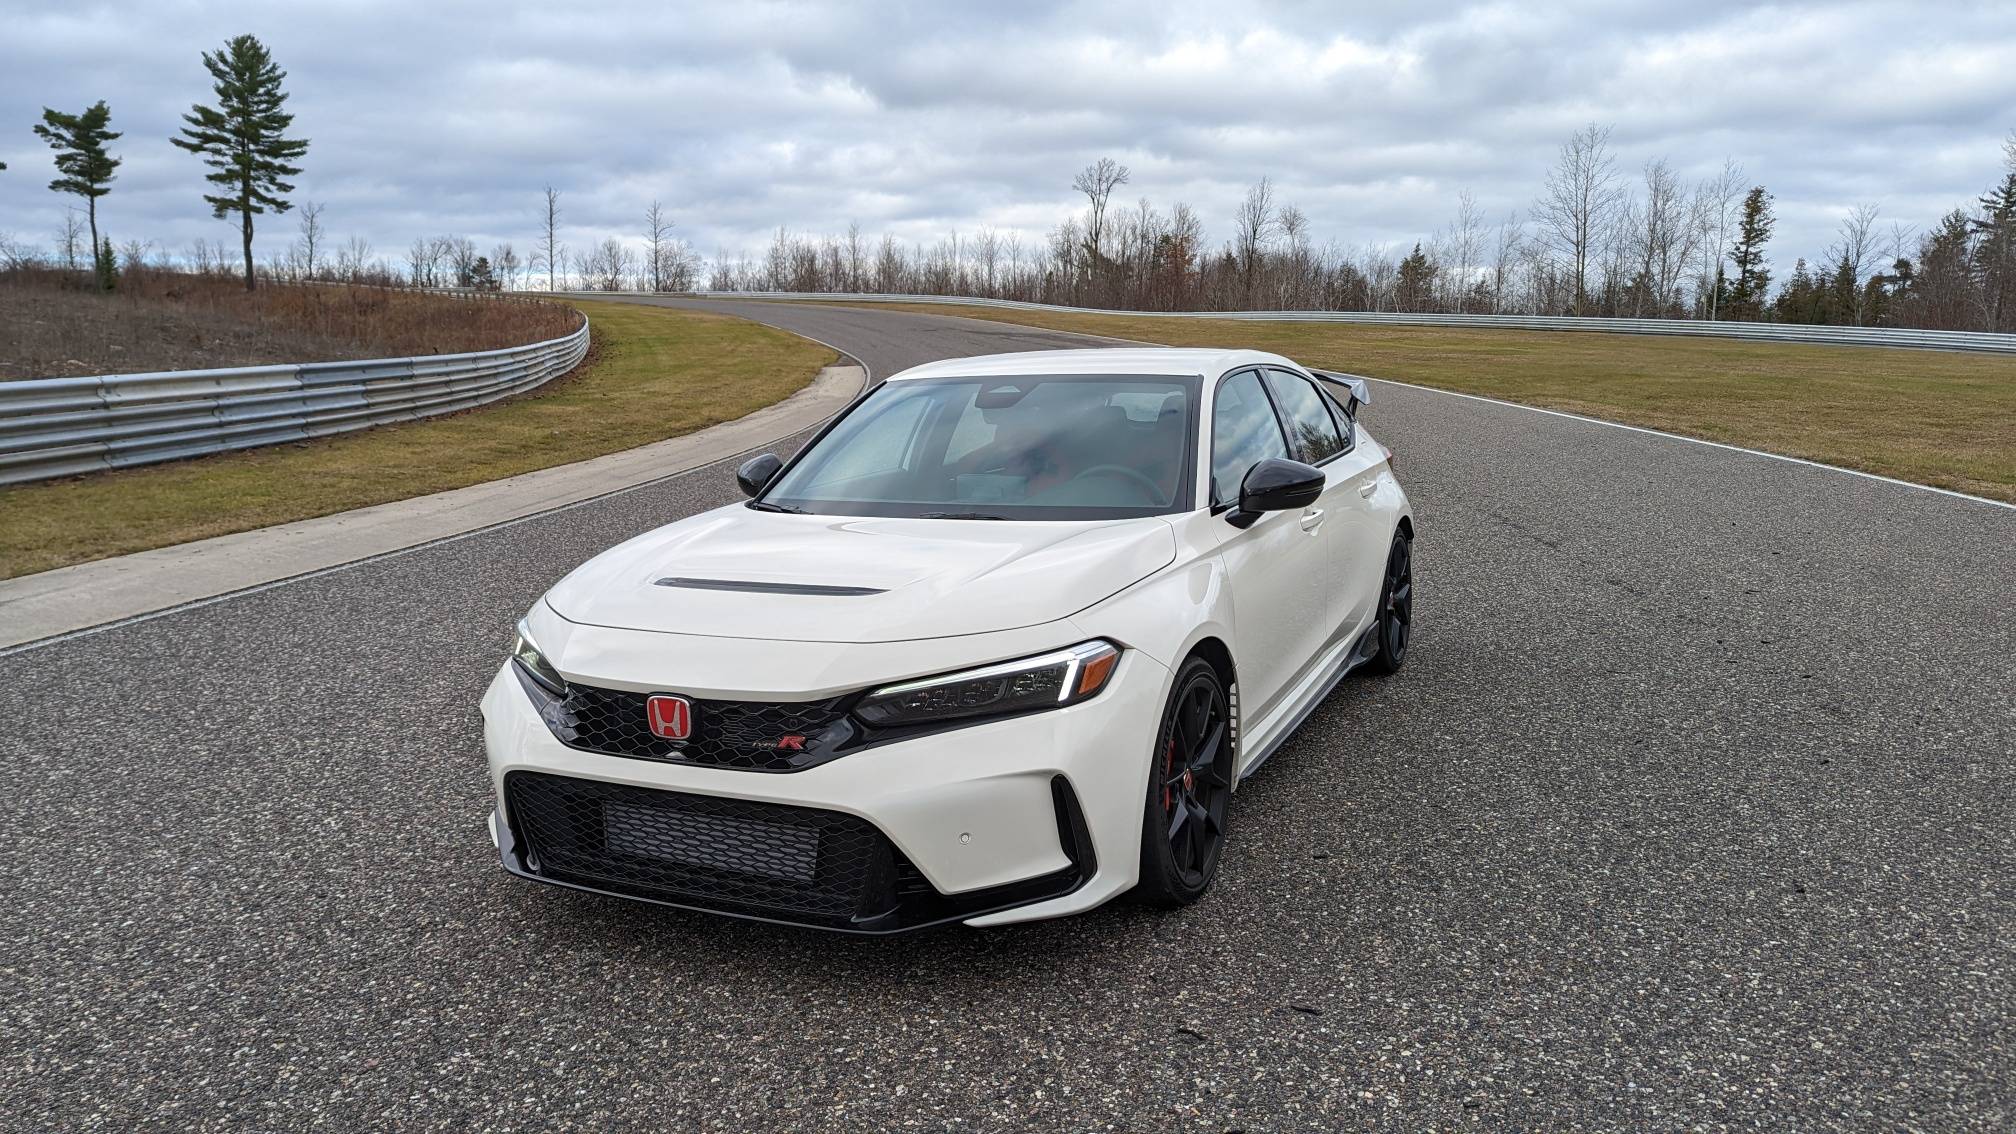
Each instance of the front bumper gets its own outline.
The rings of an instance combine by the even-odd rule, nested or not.
[[[1131,650],[1102,694],[1079,705],[889,742],[788,774],[676,764],[582,751],[555,739],[507,662],[484,696],[485,737],[497,801],[491,829],[507,870],[542,882],[738,916],[861,933],[895,932],[953,921],[993,925],[1090,909],[1131,887],[1137,879],[1139,832],[1152,739],[1169,679],[1165,668]]]

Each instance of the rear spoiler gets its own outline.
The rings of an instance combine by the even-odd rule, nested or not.
[[[1369,384],[1365,378],[1356,375],[1313,369],[1308,372],[1321,380],[1335,386],[1340,387],[1348,393],[1347,413],[1354,417],[1358,406],[1370,403]]]

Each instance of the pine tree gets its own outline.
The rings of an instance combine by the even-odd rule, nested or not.
[[[1738,273],[1730,291],[1728,318],[1742,320],[1756,320],[1762,316],[1771,276],[1764,260],[1764,245],[1768,242],[1774,222],[1770,209],[1771,197],[1762,186],[1756,186],[1745,198],[1740,221],[1738,241],[1731,253],[1731,260]]]
[[[1791,323],[1828,323],[1823,301],[1824,294],[1803,257],[1796,261],[1791,274],[1773,304],[1773,310],[1776,321]]]
[[[1436,267],[1417,242],[1410,255],[1403,259],[1398,266],[1395,297],[1397,309],[1407,312],[1427,311],[1432,299]]]
[[[1975,255],[1983,287],[1987,329],[1995,331],[2016,329],[2016,134],[2012,134],[2005,146],[2005,174],[1999,186],[1978,200],[1983,213],[1970,223],[1979,240]]]
[[[1845,255],[1836,264],[1827,290],[1823,296],[1823,322],[1834,325],[1860,325],[1862,281],[1858,279],[1855,263]]]
[[[1897,303],[1902,324],[1930,329],[1967,330],[1979,329],[1979,283],[1968,218],[1962,211],[1954,210],[1920,241],[1918,256],[1910,264],[1899,264],[1904,283]]]
[[[270,209],[283,213],[292,207],[282,196],[295,188],[283,179],[302,172],[290,162],[306,153],[309,140],[284,137],[294,118],[282,109],[287,97],[280,84],[287,74],[272,63],[268,50],[252,35],[232,37],[220,53],[203,52],[203,63],[213,78],[218,107],[194,105],[180,137],[171,139],[174,145],[200,155],[213,170],[205,179],[230,191],[228,195],[204,195],[218,219],[236,211],[240,216],[246,290],[255,288],[253,252],[254,216]]]
[[[49,183],[51,191],[75,194],[86,198],[93,249],[99,245],[95,208],[96,200],[106,195],[122,160],[107,154],[106,144],[121,137],[121,133],[109,131],[109,107],[101,100],[80,114],[67,114],[44,107],[43,122],[33,127],[34,133],[59,152],[54,162],[61,176]]]
[[[116,288],[118,277],[118,267],[116,255],[110,237],[106,236],[95,246],[94,259],[94,270],[97,283],[101,291],[110,292]]]

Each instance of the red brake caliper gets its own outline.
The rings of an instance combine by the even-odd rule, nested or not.
[[[1175,739],[1172,735],[1166,746],[1163,774],[1165,783],[1163,791],[1165,815],[1173,811],[1174,803],[1173,789],[1168,782],[1173,769],[1175,746]]]

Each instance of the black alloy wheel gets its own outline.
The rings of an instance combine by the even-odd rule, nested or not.
[[[1154,749],[1144,817],[1141,879],[1137,895],[1150,904],[1168,907],[1186,905],[1203,896],[1215,876],[1224,841],[1227,809],[1233,785],[1234,757],[1229,704],[1225,684],[1213,666],[1202,658],[1191,658],[1179,673]]]
[[[1367,664],[1376,672],[1389,674],[1397,671],[1404,662],[1411,639],[1412,604],[1411,541],[1404,532],[1396,532],[1389,554],[1379,602],[1376,629],[1378,652]]]

